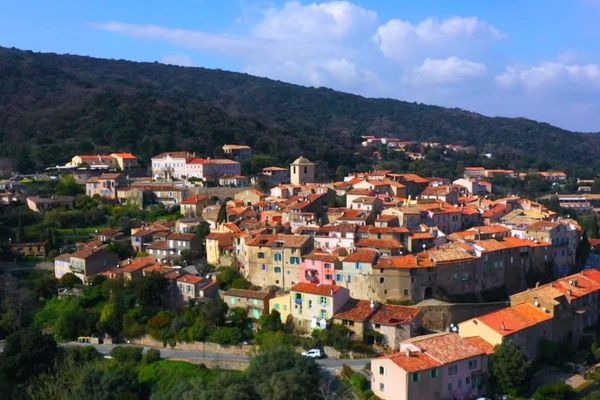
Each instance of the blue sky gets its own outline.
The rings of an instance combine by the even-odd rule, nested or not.
[[[468,109],[490,115],[529,117],[574,130],[600,132],[600,0],[459,0],[333,1],[329,2],[214,0],[140,1],[95,1],[55,0],[51,2],[20,0],[0,3],[0,45],[32,50],[87,55],[107,58],[152,61],[239,71],[310,86],[323,86],[373,97],[386,97]]]

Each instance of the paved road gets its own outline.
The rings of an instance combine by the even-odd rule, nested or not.
[[[216,361],[220,360],[227,361],[238,361],[242,362],[249,361],[249,356],[228,353],[208,352],[197,350],[188,350],[165,348],[160,348],[161,357],[167,359],[183,359],[195,362],[201,362],[204,360],[211,360]],[[358,359],[352,360],[348,359],[326,358],[317,361],[318,364],[325,369],[333,371],[340,369],[345,364],[355,369],[360,369],[371,360],[367,359]],[[102,344],[95,345],[87,344],[82,344],[75,342],[63,344],[69,346],[77,345],[94,346],[101,354],[109,354],[112,349],[118,345]],[[148,349],[148,347],[143,348]]]

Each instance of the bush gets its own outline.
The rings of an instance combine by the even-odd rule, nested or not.
[[[551,382],[553,383],[548,383],[541,386],[536,390],[533,396],[533,400],[568,400],[573,398],[575,392],[570,386],[563,382]]]
[[[143,348],[135,346],[117,346],[111,351],[111,355],[117,362],[126,364],[130,363],[133,364],[138,363],[142,360],[142,356]]]
[[[148,349],[144,355],[144,363],[148,364],[161,360],[161,355],[160,350],[156,349]]]
[[[353,372],[351,375],[349,380],[351,385],[358,390],[362,392],[366,390],[368,387],[368,382],[367,378],[363,375],[357,372]]]
[[[229,345],[241,343],[243,335],[242,331],[238,328],[234,327],[219,327],[209,336],[209,341],[223,345]]]

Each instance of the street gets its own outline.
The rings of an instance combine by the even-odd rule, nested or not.
[[[201,362],[205,360],[220,361],[218,360],[245,362],[249,361],[250,357],[246,355],[241,355],[226,353],[221,353],[196,350],[184,350],[173,348],[160,348],[161,357],[167,359],[171,359],[188,360],[192,362]],[[344,364],[356,369],[360,369],[371,360],[367,359],[348,359],[326,358],[316,361],[323,368],[332,371],[340,370]],[[61,344],[67,346],[74,346],[78,345],[85,346],[93,346],[101,353],[107,355],[112,349],[119,345],[105,344],[96,344],[96,345],[73,342]],[[150,347],[144,347],[145,350]]]

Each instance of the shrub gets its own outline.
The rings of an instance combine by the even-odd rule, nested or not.
[[[117,346],[111,351],[111,355],[117,362],[126,364],[127,363],[133,364],[138,363],[142,360],[142,356],[143,348],[135,346]]]
[[[570,386],[563,382],[551,382],[553,383],[548,383],[541,386],[536,390],[533,396],[533,400],[568,400],[572,398],[575,393],[573,389]]]
[[[160,350],[156,349],[148,349],[144,355],[144,363],[149,364],[160,360],[161,358]]]
[[[349,380],[351,385],[358,390],[362,392],[368,388],[368,382],[367,378],[363,375],[357,372],[353,372],[351,375]]]
[[[233,327],[218,327],[210,336],[209,341],[223,345],[237,344],[241,342],[243,336],[242,332],[239,328]]]

